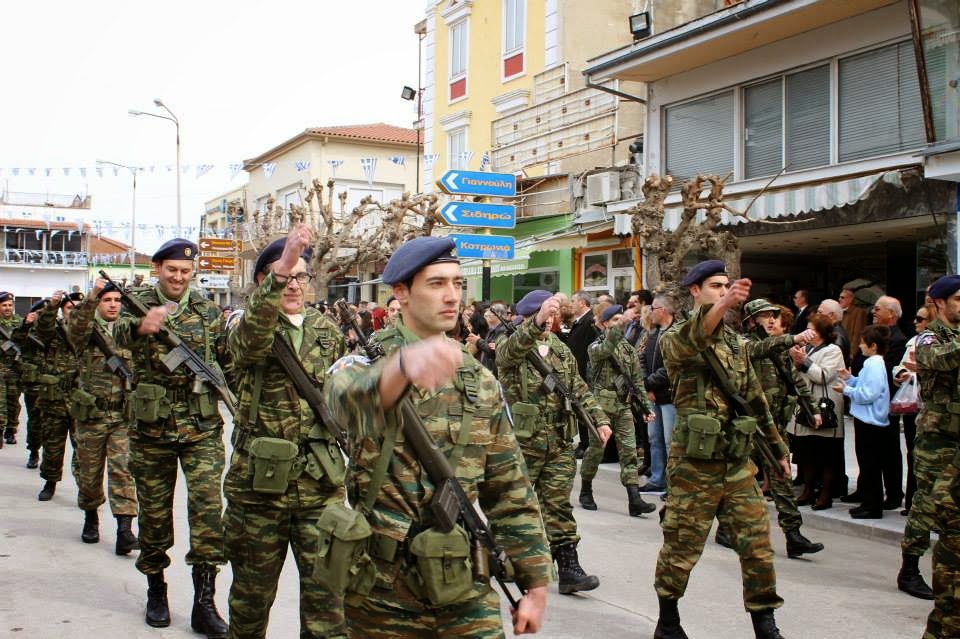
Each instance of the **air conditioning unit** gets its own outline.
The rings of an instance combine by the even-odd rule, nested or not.
[[[620,193],[619,172],[605,172],[587,176],[587,184],[586,195],[588,204],[603,204],[609,202],[620,200]]]

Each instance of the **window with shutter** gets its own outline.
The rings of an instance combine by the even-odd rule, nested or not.
[[[782,117],[783,111],[781,78],[748,87],[744,89],[744,128],[743,132],[744,154],[744,176],[747,179],[777,174],[782,167],[782,142],[783,138]]]
[[[666,173],[674,177],[674,183],[678,185],[699,173],[724,176],[733,169],[735,140],[734,133],[734,95],[733,90],[665,108],[665,143]]]
[[[828,165],[830,161],[830,134],[831,130],[830,111],[830,65],[825,65],[786,76],[786,162],[789,171],[793,171]]]

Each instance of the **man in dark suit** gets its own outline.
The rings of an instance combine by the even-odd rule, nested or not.
[[[809,303],[809,292],[805,289],[798,289],[792,298],[797,311],[793,325],[791,330],[792,334],[798,334],[807,329],[808,319],[813,310]]]
[[[901,416],[890,414],[888,428],[881,429],[886,437],[883,447],[882,465],[884,486],[886,497],[883,506],[884,510],[899,509],[904,496],[902,483],[903,471],[903,460],[900,444]],[[903,312],[898,300],[890,296],[881,296],[874,305],[872,312],[874,325],[889,327],[891,336],[889,346],[884,358],[887,371],[889,388],[894,390],[892,371],[900,362],[906,350],[907,338],[897,324]]]
[[[586,370],[588,361],[587,348],[599,337],[599,332],[595,326],[591,307],[593,301],[590,295],[581,290],[573,294],[570,302],[573,318],[566,340],[567,345],[575,357],[580,375],[586,381],[587,374]],[[587,447],[588,439],[586,428],[583,424],[578,423],[579,441],[576,451],[576,458],[581,459]]]

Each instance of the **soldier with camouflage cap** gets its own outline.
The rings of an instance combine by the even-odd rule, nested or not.
[[[639,316],[633,307],[624,312],[620,305],[614,305],[602,310],[597,326],[602,331],[601,336],[588,347],[591,391],[612,423],[621,471],[620,479],[628,494],[628,511],[630,516],[639,516],[656,510],[656,506],[645,501],[640,494],[634,418],[630,403],[640,402],[645,408],[646,423],[654,420],[653,408],[647,396],[643,380],[644,375],[638,352],[624,337],[625,329]],[[581,506],[588,510],[597,510],[592,490],[592,483],[605,450],[591,432],[589,446],[584,454],[581,469],[581,489],[579,499]]]
[[[342,453],[325,425],[319,423],[309,405],[290,388],[290,381],[281,363],[271,355],[275,340],[286,340],[306,374],[321,387],[329,367],[346,352],[346,342],[337,324],[317,310],[304,305],[305,290],[311,278],[308,268],[313,234],[308,226],[301,224],[263,250],[254,267],[257,286],[239,319],[230,322],[227,339],[240,403],[232,438],[234,449],[223,487],[228,503],[224,518],[227,554],[233,574],[229,600],[229,636],[236,639],[261,639],[266,636],[268,621],[288,547],[292,549],[300,575],[300,637],[307,639],[346,637],[342,596],[330,591],[313,576],[318,557],[318,521],[327,504],[343,502],[345,468]],[[286,450],[288,459],[272,478],[265,478],[258,470],[269,462],[272,454]]]
[[[576,360],[571,351],[550,329],[560,310],[561,299],[544,290],[535,290],[524,296],[516,306],[518,319],[522,320],[513,334],[501,337],[496,344],[499,377],[513,414],[516,434],[521,446],[529,475],[538,495],[553,556],[558,566],[560,594],[567,594],[594,589],[599,586],[599,579],[585,572],[579,562],[577,549],[580,539],[570,497],[576,473],[576,463],[572,441],[577,432],[575,417],[558,394],[543,387],[543,377],[526,360],[526,354],[535,349],[553,369],[564,384],[579,398],[595,422],[602,440],[601,450],[611,435],[610,421],[579,374]]]
[[[682,281],[694,298],[695,307],[689,320],[676,323],[659,340],[674,392],[677,421],[670,448],[668,463],[668,493],[662,524],[664,540],[657,561],[655,587],[659,600],[660,610],[655,639],[684,639],[686,635],[680,624],[678,605],[715,518],[730,529],[740,558],[745,608],[750,612],[757,639],[782,639],[772,613],[784,602],[777,593],[766,503],[755,480],[756,468],[750,459],[753,433],[759,430],[774,450],[784,474],[790,473],[785,447],[770,412],[756,372],[750,364],[744,339],[723,324],[724,315],[748,298],[751,282],[745,278],[730,284],[723,261],[711,260],[696,264]],[[709,349],[714,354],[733,385],[753,408],[757,418],[737,417],[728,398],[701,355]]]
[[[193,567],[194,599],[190,627],[212,638],[226,637],[227,628],[214,603],[214,583],[218,565],[225,563],[223,543],[221,481],[224,465],[223,425],[216,392],[206,384],[198,385],[186,365],[168,373],[162,361],[170,347],[155,337],[163,325],[176,334],[210,366],[217,367],[222,356],[223,320],[219,307],[188,287],[193,274],[197,247],[187,240],[178,238],[164,243],[151,258],[159,274],[157,286],[131,291],[150,311],[142,318],[124,312],[113,327],[116,344],[131,350],[138,383],[132,398],[135,420],[130,431],[130,468],[135,480],[139,505],[139,538],[141,549],[135,565],[149,579],[145,620],[151,627],[166,627],[171,623],[163,571],[171,563],[167,552],[173,545],[173,499],[179,463],[186,477],[188,508],[190,515],[190,548],[185,562]]]
[[[764,299],[755,299],[744,305],[743,316],[748,356],[762,386],[770,409],[785,446],[787,442],[785,432],[786,427],[795,416],[798,402],[804,402],[809,413],[815,416],[815,426],[819,426],[820,418],[808,387],[788,356],[789,347],[806,344],[811,339],[813,331],[808,329],[796,335],[784,334],[780,317],[780,307]],[[823,544],[811,542],[800,531],[802,521],[790,475],[781,475],[776,468],[770,467],[765,458],[754,451],[754,464],[762,464],[778,514],[778,523],[786,538],[788,558],[798,558],[804,554],[812,554],[823,550]],[[721,524],[717,530],[717,542],[733,549],[732,541],[726,535],[726,530]],[[799,395],[794,395],[778,371],[777,366],[785,375],[789,375]]]
[[[383,346],[387,356],[370,366],[351,365],[333,374],[325,385],[329,405],[349,434],[352,459],[347,492],[373,534],[362,545],[370,555],[346,566],[358,578],[346,584],[345,610],[350,636],[377,639],[412,637],[464,637],[478,639],[503,637],[499,596],[486,581],[479,581],[469,572],[456,571],[455,595],[425,571],[438,561],[427,556],[425,540],[436,537],[435,520],[428,507],[436,491],[433,483],[402,434],[399,400],[408,396],[441,452],[447,456],[468,499],[478,501],[492,532],[513,565],[516,583],[527,590],[513,614],[514,633],[536,633],[541,626],[552,569],[538,501],[524,469],[524,461],[511,425],[510,414],[496,379],[459,344],[444,335],[456,325],[464,279],[450,239],[427,237],[411,240],[395,251],[382,275],[402,307],[396,325],[379,330],[372,338]],[[448,567],[463,566],[463,559],[449,558]]]
[[[933,587],[934,609],[928,617],[924,639],[960,636],[960,603],[957,586],[960,581],[960,473],[960,360],[960,275],[947,275],[937,280],[927,292],[937,306],[938,316],[917,339],[915,353],[918,379],[924,404],[917,418],[917,439],[914,451],[916,458],[917,488],[911,508],[902,545],[904,563],[898,576],[900,590],[906,590],[905,585],[919,586],[916,581],[906,584],[902,583],[904,577],[913,575],[923,583],[916,566],[925,547],[913,542],[923,530],[939,530],[939,540],[933,551]],[[923,593],[909,592],[916,597]]]
[[[84,299],[83,293],[67,293],[57,290],[37,316],[36,335],[45,346],[44,361],[39,380],[38,402],[42,418],[42,458],[40,466],[40,476],[46,481],[38,496],[38,501],[49,501],[54,496],[56,485],[62,478],[66,443],[68,436],[74,451],[71,466],[75,479],[79,478],[76,453],[75,424],[69,412],[68,399],[75,385],[78,368],[78,362],[75,345],[66,333],[63,322],[68,318],[74,307]],[[63,320],[58,317],[58,309],[62,312]]]

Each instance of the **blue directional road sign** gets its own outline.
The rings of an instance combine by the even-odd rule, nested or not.
[[[452,201],[442,207],[441,214],[449,224],[459,226],[498,228],[514,228],[516,224],[515,206],[511,205],[457,201]]]
[[[514,238],[508,236],[453,234],[451,236],[455,241],[458,258],[499,259],[509,260],[514,258]]]
[[[443,175],[440,181],[441,186],[448,194],[456,194],[501,197],[511,197],[516,195],[516,179],[513,174],[505,173],[494,173],[475,171],[450,170]]]

